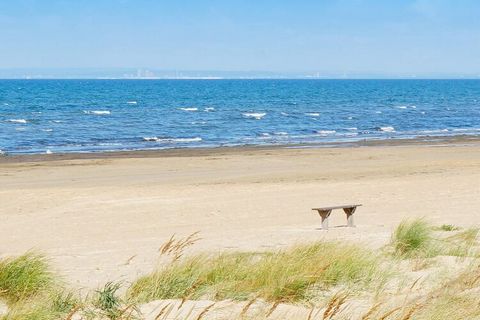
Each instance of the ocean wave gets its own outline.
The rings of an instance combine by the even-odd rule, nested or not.
[[[243,113],[242,115],[247,118],[251,118],[253,119],[260,120],[268,113]]]
[[[46,132],[51,132],[54,130],[50,128],[46,128],[48,129],[41,129],[41,131]]]
[[[137,103],[137,101],[127,101],[127,104],[134,105],[138,104]]]
[[[25,123],[29,122],[25,119],[9,119],[5,121],[13,123],[27,124]]]
[[[305,115],[313,117],[319,117],[320,115],[320,113],[312,112],[308,112],[310,113],[305,113]]]
[[[176,143],[184,143],[197,142],[202,141],[202,138],[198,137],[188,138],[171,138],[153,137],[143,137],[144,142],[145,141],[154,142]]]
[[[317,130],[316,133],[322,135],[329,135],[334,134],[337,132],[334,130]]]
[[[348,127],[344,129],[347,130],[352,131],[356,131],[359,129],[356,127]]]
[[[377,131],[386,132],[395,132],[395,128],[392,126],[386,126],[382,127],[377,127],[376,129]]]
[[[185,107],[183,108],[178,108],[178,110],[180,110],[190,112],[194,112],[198,111],[198,108],[194,107]]]
[[[62,121],[60,120],[52,120],[49,122],[56,123],[62,123]]]
[[[45,153],[46,154],[53,154],[53,152],[49,149],[47,149]]]
[[[289,114],[285,112],[281,112],[280,114],[284,116],[289,116]]]
[[[208,112],[215,111],[215,108],[213,107],[207,107],[203,109],[205,110],[203,111]]]
[[[284,136],[288,135],[288,132],[285,132],[282,131],[278,132],[274,132],[274,135],[280,136]]]
[[[111,111],[105,110],[92,110],[94,111],[87,110],[82,111],[86,114],[99,115],[110,115],[111,113]]]

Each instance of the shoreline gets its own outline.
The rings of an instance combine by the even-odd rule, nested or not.
[[[70,160],[120,159],[131,158],[195,157],[209,156],[218,154],[227,155],[231,155],[240,154],[246,152],[257,152],[288,149],[314,149],[343,148],[380,147],[426,146],[444,146],[446,145],[450,147],[480,144],[480,136],[458,135],[456,136],[447,136],[425,137],[398,139],[367,140],[348,142],[333,142],[302,144],[257,145],[230,146],[210,147],[191,147],[148,150],[114,151],[86,152],[57,153],[49,154],[7,154],[0,155],[0,164],[31,162],[37,162]]]

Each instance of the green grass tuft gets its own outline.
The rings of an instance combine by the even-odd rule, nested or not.
[[[432,228],[436,231],[444,231],[448,232],[452,231],[456,231],[460,230],[460,227],[450,224],[443,224],[443,225],[436,227]]]
[[[10,304],[27,299],[43,291],[49,290],[54,284],[54,276],[50,270],[46,258],[42,255],[31,252],[18,257],[6,259],[0,261],[0,298],[5,300]]]
[[[401,222],[400,224],[393,233],[391,243],[394,249],[396,255],[403,257],[415,257],[422,256],[426,257],[435,255],[435,248],[433,244],[432,229],[426,221],[422,219],[416,219],[414,220]]]
[[[158,299],[180,298],[197,299],[203,298],[220,300],[224,299],[243,300],[256,297],[271,301],[291,302],[308,300],[313,297],[318,290],[326,289],[336,285],[360,286],[370,284],[379,274],[378,258],[371,252],[356,246],[334,243],[323,242],[311,245],[299,246],[286,250],[267,253],[232,253],[215,256],[198,255],[169,265],[139,279],[129,288],[128,293],[129,298],[138,302],[146,302]]]
[[[73,311],[80,306],[80,301],[74,294],[67,292],[52,292],[37,296],[32,299],[27,300],[14,304],[8,314],[1,319],[3,320],[43,320],[64,319]]]

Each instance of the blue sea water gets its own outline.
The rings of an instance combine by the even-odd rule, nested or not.
[[[365,140],[460,135],[480,135],[480,80],[0,80],[0,151],[11,154],[57,152],[89,152],[173,148],[337,142]]]

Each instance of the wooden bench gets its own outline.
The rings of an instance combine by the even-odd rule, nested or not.
[[[328,230],[328,220],[332,210],[337,209],[344,209],[342,210],[346,213],[347,219],[347,226],[350,227],[355,227],[354,222],[353,215],[356,210],[357,207],[362,206],[361,204],[357,204],[355,205],[345,205],[328,207],[318,208],[314,208],[311,210],[317,211],[319,214],[321,218],[322,222],[322,229],[327,230]]]

